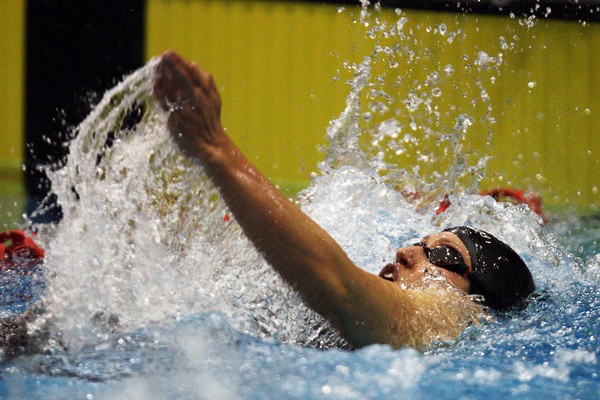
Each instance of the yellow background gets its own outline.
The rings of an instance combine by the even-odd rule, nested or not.
[[[8,185],[3,183],[21,179],[21,167],[23,151],[24,123],[24,107],[25,45],[24,41],[25,1],[0,0],[0,141],[0,191],[4,193],[14,190],[14,185]]]
[[[334,80],[344,61],[358,62],[373,50],[373,42],[365,39],[362,27],[354,23],[361,10],[348,6],[341,13],[336,5],[275,1],[148,0],[146,12],[146,54],[148,59],[167,49],[174,49],[213,73],[224,100],[224,124],[233,138],[267,175],[288,185],[303,185],[325,155],[317,149],[327,144],[325,133],[330,121],[342,113],[349,88],[343,82]],[[465,153],[469,161],[486,154],[492,156],[482,187],[501,185],[528,188],[539,191],[549,206],[575,205],[585,210],[597,211],[599,206],[600,145],[597,139],[600,120],[599,76],[595,62],[595,50],[600,48],[600,25],[574,21],[536,20],[531,25],[522,17],[467,15],[404,10],[410,22],[417,28],[413,33],[420,50],[425,46],[432,54],[432,65],[411,65],[415,70],[400,71],[418,80],[444,64],[466,65],[462,55],[484,50],[493,56],[501,52],[503,57],[495,83],[483,82],[491,98],[490,104],[480,103],[471,110],[476,118],[482,117],[488,104],[497,122],[491,125],[478,121],[468,133]],[[3,111],[0,115],[0,179],[19,177],[22,157],[24,76],[24,1],[0,0],[0,102]],[[468,100],[461,97],[464,85],[471,93],[477,90],[469,72],[458,67],[452,82],[443,87],[441,102],[469,110]],[[464,50],[435,40],[425,28],[441,25],[465,33]],[[440,130],[453,127],[455,114],[437,122]],[[386,10],[381,17],[392,23],[398,18],[391,10]],[[507,50],[501,48],[500,36],[515,46]],[[491,75],[483,73],[481,79],[490,79]]]

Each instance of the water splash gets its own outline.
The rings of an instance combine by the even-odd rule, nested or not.
[[[153,60],[107,93],[89,116],[81,123],[71,144],[68,161],[64,168],[49,173],[64,214],[63,220],[57,227],[41,227],[40,238],[46,241],[48,288],[44,301],[45,314],[38,320],[38,326],[51,319],[69,347],[76,347],[105,338],[116,330],[126,331],[150,324],[179,318],[205,309],[220,310],[240,321],[238,328],[260,335],[272,335],[281,323],[277,311],[287,300],[298,305],[298,310],[289,315],[298,317],[304,308],[291,292],[267,266],[244,236],[235,221],[228,221],[228,210],[202,169],[194,167],[178,151],[167,133],[165,113],[160,110],[152,97],[152,78],[157,61]],[[314,318],[313,314],[304,315],[297,320]]]
[[[460,52],[466,36],[460,28],[454,31],[445,24],[426,26],[412,24],[401,10],[395,10],[395,22],[378,7],[367,13],[370,2],[364,2],[359,20],[354,22],[366,28],[366,38],[373,41],[373,51],[359,63],[345,62],[345,70],[350,75],[347,80],[350,90],[344,111],[328,126],[327,135],[330,142],[325,160],[320,165],[321,173],[327,173],[344,166],[353,166],[362,170],[369,169],[383,177],[386,182],[405,194],[411,194],[421,211],[429,209],[446,194],[457,192],[475,193],[484,176],[488,158],[484,155],[470,156],[468,132],[472,129],[486,129],[490,140],[492,126],[495,122],[492,112],[489,93],[483,82],[494,82],[503,63],[502,52],[494,56],[483,50],[463,55],[463,65],[442,64],[432,61],[432,50],[425,44],[429,39],[444,43],[446,52]],[[469,71],[471,78],[459,88],[455,86],[457,69]],[[454,103],[442,94],[462,91],[462,99],[471,99],[465,103]],[[420,44],[414,34],[415,30],[426,31],[432,38],[425,37]],[[475,115],[482,110],[485,114],[476,119]],[[453,119],[454,125],[448,124]]]

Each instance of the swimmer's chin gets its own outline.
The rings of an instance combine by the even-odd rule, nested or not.
[[[458,288],[449,281],[447,277],[437,272],[433,272],[425,276],[420,280],[410,283],[407,287],[407,289],[423,290],[428,289],[434,289],[445,290],[458,293],[463,295],[467,295],[464,291]]]
[[[425,275],[420,279],[410,281],[400,273],[401,265],[390,263],[383,267],[378,275],[383,279],[391,282],[397,285],[403,290],[412,289],[418,290],[421,289],[426,289],[434,287],[439,288],[445,288],[458,289],[443,275],[436,272],[432,272]]]

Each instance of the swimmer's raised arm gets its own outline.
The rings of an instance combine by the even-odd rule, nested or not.
[[[190,64],[173,52],[166,52],[157,69],[155,96],[164,110],[169,111],[168,128],[181,149],[189,156],[200,161],[207,173],[217,186],[230,209],[248,237],[269,262],[287,282],[297,289],[307,305],[333,323],[353,345],[360,346],[375,343],[386,343],[396,346],[411,344],[405,335],[401,320],[415,312],[410,296],[396,285],[356,267],[336,241],[270,183],[247,159],[225,133],[220,122],[221,99],[211,75]]]

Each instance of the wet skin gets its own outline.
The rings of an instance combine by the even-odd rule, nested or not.
[[[427,257],[423,247],[415,245],[398,249],[395,262],[386,265],[379,274],[380,277],[395,283],[403,287],[407,287],[423,280],[426,276],[435,274],[443,276],[451,284],[464,292],[469,293],[470,284],[468,279],[464,276],[432,264]],[[432,248],[439,246],[447,246],[455,250],[459,253],[470,270],[472,266],[469,254],[467,248],[456,234],[449,232],[442,232],[424,237],[420,243]]]

